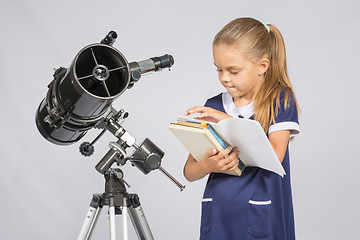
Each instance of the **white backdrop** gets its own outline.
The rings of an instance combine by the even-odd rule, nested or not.
[[[295,210],[297,239],[355,239],[358,234],[360,207],[359,181],[360,153],[358,120],[360,116],[359,104],[359,68],[360,16],[358,12],[360,5],[357,1],[263,1],[259,0],[185,1],[122,1],[118,0],[86,1],[15,0],[2,2],[0,9],[0,62],[1,76],[0,99],[1,104],[0,183],[1,198],[0,229],[0,239],[76,239],[88,209],[92,194],[104,192],[104,179],[93,168],[108,150],[108,143],[115,139],[109,132],[96,144],[94,155],[87,159],[78,153],[78,145],[84,141],[91,141],[99,132],[94,128],[79,142],[70,146],[60,146],[49,143],[38,133],[34,120],[36,110],[47,91],[47,85],[52,79],[53,69],[61,66],[68,67],[78,51],[88,44],[99,42],[111,29],[120,35],[114,46],[122,52],[129,62],[142,60],[167,53],[174,56],[175,64],[171,70],[144,76],[134,88],[125,92],[113,105],[118,109],[124,108],[130,115],[123,126],[141,143],[144,138],[149,137],[166,153],[162,165],[188,187],[182,193],[157,170],[145,175],[128,163],[124,168],[125,178],[132,186],[128,191],[138,193],[150,226],[156,239],[197,239],[199,235],[200,205],[205,179],[194,183],[188,183],[181,174],[187,153],[166,127],[180,114],[193,105],[202,105],[206,99],[224,90],[218,81],[212,59],[211,44],[214,35],[228,22],[236,17],[250,16],[275,25],[282,31],[287,47],[289,72],[302,110],[301,119],[301,133],[291,145],[292,181]],[[109,235],[106,211],[103,211],[92,239],[107,239]],[[117,217],[118,235],[121,235],[121,217]],[[130,239],[136,239],[130,226]]]

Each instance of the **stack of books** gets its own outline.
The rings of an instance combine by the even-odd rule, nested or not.
[[[176,123],[170,123],[169,128],[170,130],[194,158],[198,161],[204,159],[205,155],[209,150],[214,148],[219,152],[229,147],[238,147],[239,151],[239,163],[238,168],[233,171],[223,172],[235,176],[240,176],[246,167],[259,167],[276,173],[283,177],[285,172],[270,143],[260,124],[256,121],[247,119],[233,118],[228,118],[223,120],[218,123],[207,122],[194,119],[179,117]]]

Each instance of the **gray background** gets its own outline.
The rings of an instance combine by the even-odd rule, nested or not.
[[[0,171],[0,239],[75,239],[81,227],[93,193],[103,193],[104,184],[103,177],[93,168],[108,150],[108,143],[115,138],[108,132],[96,145],[95,154],[89,158],[82,157],[77,150],[81,141],[91,141],[98,131],[93,129],[79,142],[70,146],[60,146],[49,143],[38,133],[34,121],[35,112],[41,100],[45,97],[48,83],[52,80],[53,67],[68,67],[79,50],[89,44],[98,42],[112,29],[120,35],[114,46],[122,52],[129,62],[142,60],[167,53],[174,55],[175,64],[172,70],[144,76],[134,88],[125,92],[114,104],[114,108],[127,110],[130,114],[123,126],[141,143],[144,138],[149,137],[166,152],[162,165],[188,187],[182,193],[157,170],[145,175],[129,164],[123,167],[125,178],[132,186],[128,191],[138,193],[153,233],[156,239],[197,239],[199,235],[200,205],[205,179],[194,183],[188,183],[181,174],[187,153],[167,128],[169,123],[176,120],[177,116],[193,105],[202,105],[207,98],[224,90],[218,81],[212,57],[211,44],[213,36],[227,23],[236,17],[251,16],[264,22],[276,25],[282,32],[286,43],[290,77],[296,92],[302,111],[301,118],[301,133],[291,144],[292,181],[295,211],[297,239],[357,239],[359,223],[359,140],[359,82],[360,30],[359,2],[355,1],[249,1],[230,0],[214,1],[147,1],[143,0],[131,1],[68,1],[35,1],[2,1],[0,9],[1,118]],[[106,211],[102,211],[93,239],[107,239],[109,234]],[[121,231],[121,217],[117,217],[119,240]],[[130,238],[136,238],[130,226]]]

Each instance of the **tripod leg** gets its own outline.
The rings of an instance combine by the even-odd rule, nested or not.
[[[123,199],[123,202],[122,214],[123,218],[123,240],[128,240],[128,213],[127,200],[125,196]]]
[[[90,239],[92,233],[97,221],[98,217],[100,214],[102,208],[101,203],[101,199],[99,195],[94,195],[91,201],[89,209],[83,224],[79,234],[78,236],[78,240],[86,240]]]
[[[115,223],[115,210],[114,197],[110,197],[109,213],[110,229],[110,239],[112,240],[116,240]]]
[[[152,234],[149,226],[141,206],[138,195],[134,194],[130,196],[131,202],[131,206],[129,207],[130,213],[130,217],[133,224],[138,237],[138,239],[145,240],[153,240],[154,238]]]

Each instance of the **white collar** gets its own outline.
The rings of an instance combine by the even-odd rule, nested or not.
[[[252,102],[249,104],[245,106],[239,107],[239,108],[234,104],[233,99],[229,94],[228,92],[223,92],[222,95],[223,106],[227,114],[231,115],[233,117],[238,118],[240,114],[243,118],[249,119],[255,112],[254,109],[254,102]]]

